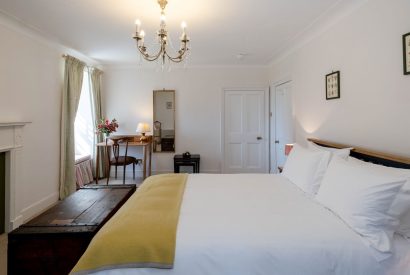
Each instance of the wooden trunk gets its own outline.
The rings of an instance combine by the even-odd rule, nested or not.
[[[79,190],[42,214],[11,232],[8,236],[8,274],[68,274],[84,252],[92,238],[101,227],[125,202],[135,190],[135,185],[119,185],[117,186],[100,186],[86,187]]]

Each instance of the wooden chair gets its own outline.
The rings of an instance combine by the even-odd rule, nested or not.
[[[135,179],[135,164],[139,162],[138,161],[135,157],[129,156],[127,155],[128,151],[128,143],[131,139],[128,137],[123,137],[121,138],[111,139],[114,143],[110,146],[108,146],[108,137],[106,141],[106,146],[108,161],[107,166],[108,170],[107,175],[107,184],[108,186],[110,176],[111,166],[115,166],[115,177],[117,180],[117,170],[118,166],[123,166],[123,184],[125,184],[125,180],[126,166],[130,165],[131,163],[133,166],[133,179]],[[124,155],[120,155],[120,143],[125,143],[125,153]],[[112,147],[113,157],[111,158],[109,153],[110,147]]]

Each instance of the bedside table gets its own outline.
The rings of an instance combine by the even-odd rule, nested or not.
[[[174,173],[179,173],[180,171],[180,167],[183,166],[192,166],[193,168],[193,173],[200,173],[200,155],[198,154],[192,154],[189,158],[185,158],[181,155],[175,155],[174,158]]]

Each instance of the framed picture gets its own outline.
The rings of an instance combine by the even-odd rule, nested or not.
[[[410,74],[410,33],[408,33],[403,35],[403,56],[404,74],[406,75]]]
[[[336,71],[326,75],[325,82],[326,80],[326,100],[335,99],[340,98],[340,71]]]

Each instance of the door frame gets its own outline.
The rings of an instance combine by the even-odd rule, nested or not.
[[[264,97],[265,107],[264,105],[265,130],[263,134],[264,145],[264,149],[266,153],[265,156],[265,173],[269,173],[270,166],[269,163],[270,156],[269,149],[270,138],[269,133],[269,123],[270,125],[269,116],[269,87],[262,87],[258,88],[253,87],[249,88],[244,87],[236,88],[229,87],[227,88],[222,88],[221,93],[221,106],[220,110],[221,110],[220,116],[221,120],[220,127],[221,136],[220,143],[221,141],[220,154],[221,163],[220,165],[221,173],[226,173],[225,166],[225,130],[224,132],[225,126],[225,93],[232,91],[264,91]]]
[[[273,110],[273,106],[277,105],[276,104],[276,87],[287,83],[292,82],[292,78],[289,76],[273,82],[272,83],[269,90],[269,115],[270,113],[269,120],[269,173],[274,173],[278,170],[277,169],[271,170],[272,164],[272,154],[274,157],[274,167],[277,167],[276,150],[276,146],[271,146],[274,141],[276,137],[276,121],[275,110]]]

